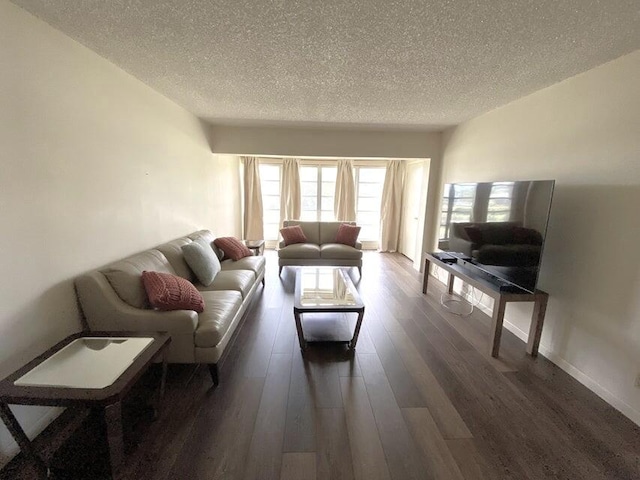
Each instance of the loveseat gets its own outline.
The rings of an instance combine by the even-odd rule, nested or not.
[[[469,256],[480,263],[487,265],[504,266],[531,267],[539,264],[543,240],[541,235],[537,230],[525,227],[519,222],[464,222],[451,224],[451,234],[449,240],[449,250],[459,252]]]
[[[362,261],[362,244],[356,241],[354,246],[336,243],[336,238],[340,225],[344,223],[355,226],[355,222],[328,222],[284,220],[283,227],[300,226],[308,242],[286,245],[284,241],[280,241],[278,252],[279,274],[285,266],[335,266],[356,267],[361,275]]]
[[[208,363],[214,385],[218,383],[218,371],[217,364],[261,283],[264,285],[265,259],[261,256],[249,256],[236,261],[228,259],[220,262],[221,269],[208,287],[200,284],[184,257],[182,247],[196,241],[202,245],[210,246],[219,258],[223,255],[213,243],[215,237],[209,230],[202,230],[89,272],[76,279],[75,284],[82,311],[90,329],[97,331],[166,331],[172,336],[167,359],[171,363]],[[160,311],[151,308],[141,279],[144,270],[176,275],[192,282],[204,299],[204,309],[201,314],[193,310]]]

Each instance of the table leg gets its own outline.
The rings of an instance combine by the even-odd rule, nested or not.
[[[428,258],[425,258],[424,269],[423,282],[423,286],[422,290],[423,294],[427,294],[428,281],[430,266],[430,262]]]
[[[352,350],[355,350],[356,345],[358,338],[362,322],[364,314],[364,309],[363,307],[362,311],[358,312],[358,317],[353,337],[349,344],[349,348]]]
[[[500,345],[503,323],[506,306],[506,302],[501,295],[499,298],[495,300],[494,305],[492,319],[492,326],[490,334],[490,353],[492,357],[498,357]]]
[[[29,439],[10,409],[6,403],[0,403],[0,417],[26,457],[33,463],[37,470],[39,478],[45,479],[48,478],[48,468],[44,462],[36,452],[31,441]]]
[[[447,288],[450,295],[454,293],[453,292],[455,278],[453,274],[449,273]]]
[[[526,351],[532,356],[537,356],[545,317],[548,299],[548,295],[544,294],[536,294],[536,297],[527,344]]]
[[[298,312],[294,310],[294,314],[296,326],[300,347],[302,351],[306,350],[307,344],[307,343],[304,338],[301,321],[301,314]]]
[[[120,478],[122,464],[124,457],[124,448],[122,422],[121,402],[119,401],[104,408],[104,416],[106,425],[108,446],[109,448],[110,463],[112,478],[116,480]]]

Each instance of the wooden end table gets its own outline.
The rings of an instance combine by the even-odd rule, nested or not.
[[[101,410],[106,423],[111,472],[113,479],[119,478],[124,456],[121,405],[123,398],[146,371],[155,359],[162,355],[162,374],[159,390],[159,403],[164,394],[167,365],[166,354],[171,338],[167,333],[113,332],[79,332],[68,337],[0,382],[0,417],[27,458],[35,464],[41,478],[48,478],[49,468],[36,452],[32,444],[10,409],[8,404],[74,407],[78,406]]]
[[[265,240],[243,240],[244,245],[251,250],[254,254],[254,256],[262,255],[264,251]]]

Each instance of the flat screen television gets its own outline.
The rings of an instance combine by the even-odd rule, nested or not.
[[[461,253],[466,261],[458,262],[470,269],[476,269],[491,279],[496,279],[502,285],[512,286],[514,291],[520,289],[533,293],[536,288],[548,222],[555,180],[535,180],[531,181],[508,181],[473,183],[451,183],[444,186],[439,233],[439,248],[444,251]]]

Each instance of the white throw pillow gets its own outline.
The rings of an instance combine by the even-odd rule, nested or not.
[[[213,281],[216,275],[221,269],[220,261],[210,245],[205,241],[198,239],[191,243],[181,247],[185,260],[200,282],[205,286],[209,286]]]

